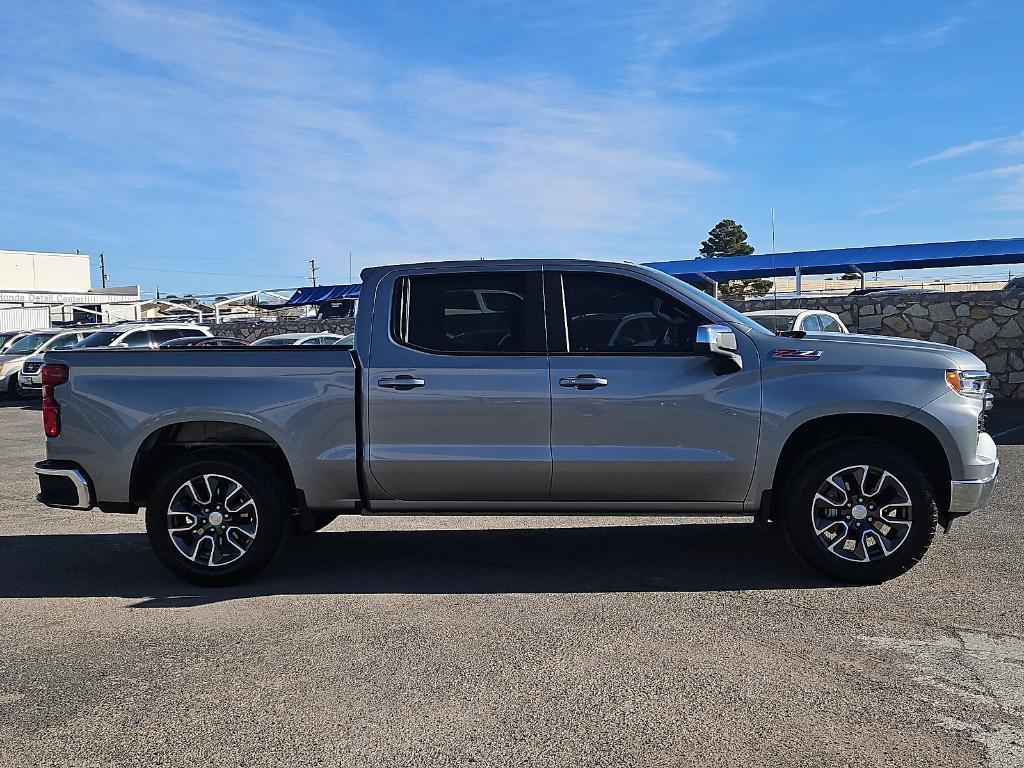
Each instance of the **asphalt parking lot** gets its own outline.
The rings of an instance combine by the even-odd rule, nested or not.
[[[140,517],[54,511],[36,504],[32,464],[42,457],[40,414],[24,404],[0,402],[0,766],[201,765],[356,765],[674,766],[681,765],[1022,766],[1024,750],[1024,408],[998,407],[990,425],[1001,444],[1002,478],[990,508],[957,522],[949,536],[939,535],[925,562],[897,581],[855,589],[822,580],[795,560],[778,539],[741,522],[707,518],[341,518],[323,532],[292,541],[283,557],[253,584],[222,591],[194,588],[167,575],[150,554]]]

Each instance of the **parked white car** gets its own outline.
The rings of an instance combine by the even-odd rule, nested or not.
[[[350,337],[324,332],[317,333],[302,333],[282,334],[267,336],[252,342],[251,346],[265,346],[334,345],[347,339],[351,342]]]
[[[822,310],[786,309],[778,310],[761,310],[743,313],[762,326],[776,333],[791,331],[802,331],[810,333],[851,333],[836,314]]]
[[[212,336],[207,327],[186,323],[124,323],[98,330],[84,338],[75,348],[111,347],[143,349],[157,349],[164,341],[189,336]]]
[[[72,348],[97,329],[93,327],[62,330],[58,330],[46,341],[41,344],[35,352],[24,359],[18,374],[17,394],[23,397],[42,394],[41,370],[44,354],[48,351]]]

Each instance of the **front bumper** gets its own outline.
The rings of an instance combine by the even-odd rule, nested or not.
[[[38,393],[42,392],[41,374],[37,373],[33,374],[26,374],[20,371],[18,374],[18,382],[21,388],[27,392]]]
[[[37,496],[38,501],[50,507],[87,510],[93,507],[93,496],[88,476],[80,467],[72,462],[63,462],[46,460],[35,464],[34,468],[40,485],[40,492]]]
[[[957,481],[950,481],[950,515],[955,516],[964,515],[982,508],[987,504],[996,486],[999,463],[997,459],[989,477],[975,480]]]
[[[995,444],[991,437],[982,431],[978,436],[976,454],[971,465],[973,472],[981,475],[975,479],[955,480],[950,483],[950,518],[967,514],[983,507],[987,504],[994,490],[1000,465]]]

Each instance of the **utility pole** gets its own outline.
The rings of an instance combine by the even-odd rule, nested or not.
[[[103,252],[99,253],[100,265],[100,270],[101,284],[102,288],[107,288],[107,282],[109,277],[105,269],[105,257]]]
[[[352,255],[350,251],[348,255],[349,257],[349,267],[348,274],[349,284],[352,285]]]
[[[318,270],[315,259],[310,259],[309,263],[311,271],[310,276],[313,288],[317,286],[317,282],[316,273]]]

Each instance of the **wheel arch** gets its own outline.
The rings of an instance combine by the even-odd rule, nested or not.
[[[933,483],[935,497],[941,512],[948,511],[951,473],[947,453],[939,437],[926,426],[905,417],[871,413],[847,413],[821,416],[805,421],[792,431],[786,440],[776,462],[772,481],[773,497],[772,512],[777,509],[779,491],[787,473],[807,451],[819,451],[829,444],[859,438],[881,441],[891,444],[907,452],[919,462],[923,471]]]
[[[258,456],[276,471],[288,492],[290,501],[296,503],[299,493],[288,457],[278,441],[266,431],[254,425],[218,419],[195,419],[171,422],[152,429],[140,444],[132,463],[129,485],[129,497],[132,504],[139,507],[145,506],[154,484],[170,463],[176,462],[192,452],[214,448],[222,448],[234,454]]]

